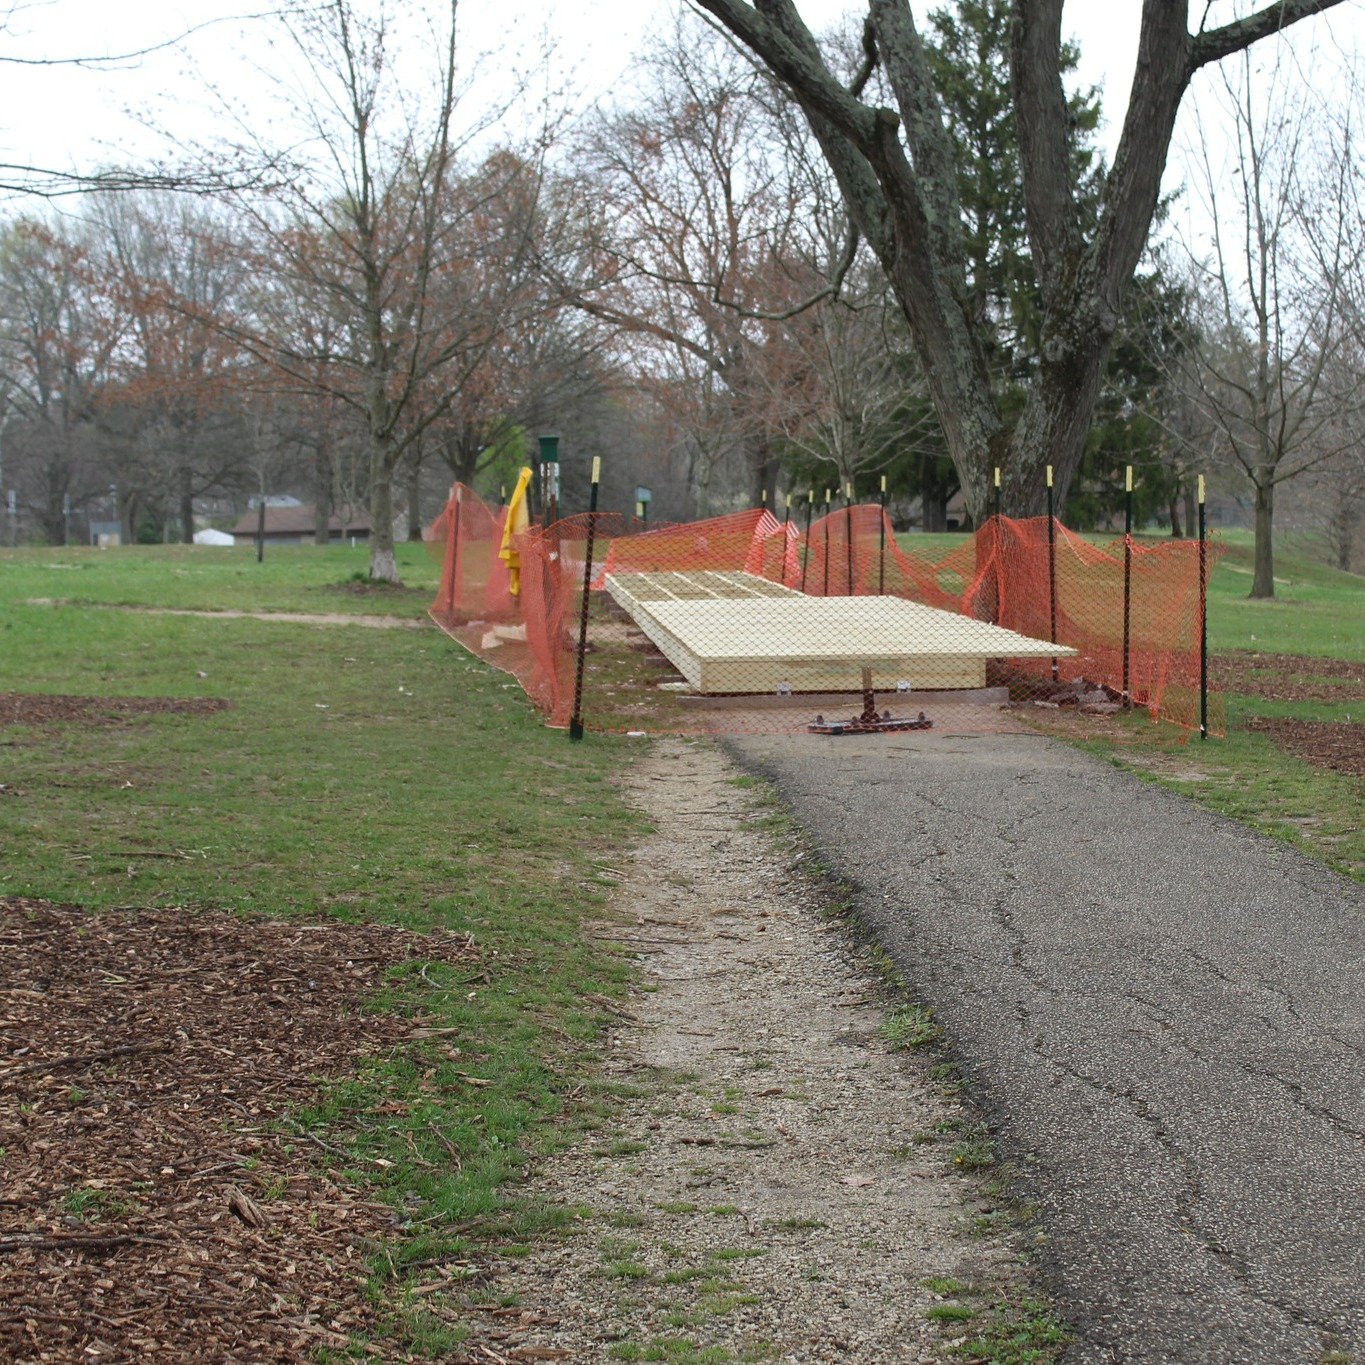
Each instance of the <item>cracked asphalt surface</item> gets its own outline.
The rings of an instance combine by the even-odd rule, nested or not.
[[[857,887],[861,913],[945,1028],[964,1072],[1021,1173],[1018,1192],[1037,1207],[1046,1238],[1041,1255],[1061,1310],[1080,1335],[1068,1362],[1319,1362],[1330,1352],[1365,1352],[1365,888],[1282,845],[1060,743],[1036,735],[930,733],[877,736],[742,736],[725,741],[740,761],[774,781],[829,866]]]

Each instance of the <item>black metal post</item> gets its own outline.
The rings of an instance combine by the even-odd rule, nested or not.
[[[590,603],[590,591],[600,479],[600,456],[593,459],[586,543],[582,601],[580,615],[580,629],[576,664],[574,700],[569,732],[570,739],[577,741],[584,738],[584,728],[582,722],[582,698]]]
[[[993,624],[1000,625],[1002,617],[1001,600],[1002,576],[1001,551],[1002,483],[1000,467],[996,466],[993,471],[994,477],[993,499],[994,503],[994,514],[992,538],[992,554],[994,589],[991,618]]]
[[[1201,474],[1198,479],[1199,567],[1200,585],[1200,741],[1208,739],[1208,643],[1207,620],[1207,551],[1205,479]]]
[[[846,551],[848,586],[848,595],[855,595],[854,557],[853,538],[853,526],[851,498],[846,498]],[[851,484],[848,488],[851,496]]]
[[[265,535],[266,507],[266,501],[264,493],[262,493],[258,505],[257,533],[256,537],[257,563],[263,563]]]
[[[812,519],[815,491],[811,488],[806,508],[805,527],[805,537],[802,555],[801,590],[804,594],[806,588],[807,574],[810,552],[809,539]]]
[[[543,434],[538,437],[539,455],[539,467],[536,466],[535,456],[532,457],[533,475],[531,482],[532,494],[536,500],[531,507],[533,521],[537,511],[547,525],[553,519],[546,490],[541,486],[546,466],[558,463],[559,434]]]
[[[1046,473],[1047,485],[1047,502],[1050,608],[1050,640],[1055,644],[1057,640],[1057,605],[1055,529],[1053,467],[1048,464]],[[1051,673],[1055,682],[1059,675],[1058,660],[1055,656],[1051,661]]]
[[[878,595],[884,595],[884,581],[886,534],[887,478],[882,474],[880,482],[880,492],[879,503],[881,514],[879,529],[879,566]]]
[[[825,493],[824,514],[825,529],[824,540],[823,567],[823,580],[822,595],[827,597],[829,585],[830,519],[832,510],[831,495],[831,490],[826,489]]]
[[[1133,466],[1127,466],[1125,481],[1125,531],[1124,554],[1123,623],[1122,689],[1122,704],[1125,709],[1130,709],[1132,705],[1130,685],[1131,615],[1132,533],[1133,494]]]
[[[1000,467],[996,466],[994,470],[994,518],[992,540],[993,574],[994,582],[994,598],[992,614],[992,624],[1001,625],[1002,573],[1001,533],[1002,523],[1002,481]]]
[[[781,557],[780,582],[785,588],[786,558],[786,552],[790,539],[790,529],[792,518],[792,509],[790,495],[787,499],[785,519],[783,525],[783,533]]]

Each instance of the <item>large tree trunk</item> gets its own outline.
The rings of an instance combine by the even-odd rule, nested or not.
[[[1273,545],[1272,539],[1274,492],[1273,471],[1258,469],[1254,475],[1255,500],[1254,539],[1254,575],[1249,597],[1255,599],[1274,598]]]
[[[192,473],[188,466],[182,466],[179,471],[179,509],[181,544],[192,544],[194,536],[194,521]]]
[[[371,524],[370,539],[370,579],[400,585],[401,580],[396,563],[393,536],[393,519],[391,438],[377,436],[372,439],[370,470],[369,508]]]
[[[873,109],[859,98],[866,77],[851,90],[835,77],[792,0],[696,0],[767,65],[800,104],[839,184],[850,217],[875,253],[900,301],[970,514],[978,524],[993,510],[993,470],[1001,466],[1004,511],[1013,516],[1037,515],[1046,505],[1046,466],[1052,465],[1058,506],[1063,504],[1080,461],[1123,300],[1149,234],[1177,111],[1192,73],[1340,0],[1277,0],[1227,24],[1189,35],[1187,4],[1146,0],[1124,130],[1093,227],[1079,213],[1062,70],[1062,0],[1014,0],[1011,67],[1027,226],[1043,309],[1041,342],[1025,408],[1013,432],[1007,430],[984,358],[980,325],[968,312],[965,256],[954,154],[909,0],[869,0],[867,36],[897,107]]]
[[[765,505],[775,512],[777,499],[777,482],[782,462],[774,455],[770,442],[764,437],[755,438],[749,453],[750,485],[750,505],[754,507]],[[765,503],[764,494],[768,497]]]
[[[423,525],[420,506],[421,464],[420,447],[414,447],[409,459],[407,490],[407,538],[409,542],[421,543],[423,535]]]
[[[314,506],[314,544],[326,546],[330,541],[330,518],[332,497],[330,447],[325,431],[320,437],[313,460],[312,475]]]

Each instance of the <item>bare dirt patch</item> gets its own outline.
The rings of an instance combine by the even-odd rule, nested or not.
[[[1312,765],[1358,777],[1365,778],[1365,723],[1305,720],[1279,717],[1252,717],[1246,724],[1246,729],[1270,735],[1274,742]]]
[[[116,724],[138,716],[171,714],[206,715],[226,709],[232,703],[220,698],[121,697],[0,692],[0,726],[76,722],[87,724]]]
[[[1365,699],[1365,662],[1313,656],[1252,651],[1235,651],[1210,657],[1210,683],[1220,689],[1269,700],[1339,702]]]
[[[503,1359],[844,1361],[878,1365],[947,1359],[945,1336],[926,1313],[944,1304],[950,1280],[976,1286],[963,1296],[980,1318],[988,1299],[1020,1276],[993,1202],[958,1174],[982,1155],[982,1136],[930,1076],[935,1050],[897,1047],[916,1022],[897,1015],[840,921],[821,914],[829,899],[760,822],[765,810],[734,781],[738,771],[708,743],[659,742],[630,772],[628,791],[659,828],[626,865],[613,904],[620,918],[597,931],[638,953],[646,983],[624,1012],[601,1077],[612,1100],[600,1129],[573,1135],[565,1152],[546,1160],[531,1190],[578,1211],[571,1233],[500,1260],[486,1288],[514,1308],[463,1307],[489,1324],[466,1344],[468,1363]]]
[[[0,1358],[11,1361],[296,1361],[374,1327],[379,1309],[361,1291],[367,1250],[393,1231],[393,1213],[336,1172],[319,1169],[320,1146],[275,1119],[318,1093],[318,1076],[349,1074],[359,1057],[394,1047],[413,1034],[413,1021],[361,1007],[392,965],[411,958],[471,961],[477,952],[466,938],[423,936],[379,925],[281,923],[171,907],[92,913],[27,898],[0,897],[0,1190]]]

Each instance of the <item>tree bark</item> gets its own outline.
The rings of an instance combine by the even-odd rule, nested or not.
[[[423,535],[423,525],[420,508],[421,454],[420,445],[415,445],[409,453],[409,459],[407,489],[407,538],[409,542],[421,543]]]
[[[370,579],[399,585],[401,581],[396,562],[393,535],[393,504],[392,493],[393,465],[390,453],[392,438],[383,434],[372,436],[369,501],[371,523],[370,540]]]
[[[1257,469],[1254,478],[1254,575],[1249,597],[1255,599],[1266,599],[1275,597],[1273,566],[1273,515],[1274,493],[1273,471]]]
[[[193,489],[192,472],[187,465],[182,465],[179,471],[179,513],[181,537],[181,544],[193,544],[194,532]]]
[[[330,543],[331,477],[330,445],[325,429],[320,436],[312,465],[314,505],[314,544],[324,546]]]
[[[841,187],[850,216],[877,256],[901,303],[971,518],[978,524],[993,511],[993,469],[1001,466],[1003,510],[1013,516],[1038,515],[1046,504],[1046,466],[1053,465],[1056,498],[1061,506],[1080,463],[1127,287],[1147,241],[1178,108],[1193,71],[1341,0],[1277,0],[1243,19],[1191,38],[1186,4],[1145,0],[1134,78],[1121,141],[1106,182],[1099,222],[1087,236],[1077,214],[1060,58],[1062,0],[1015,0],[1012,65],[1027,227],[1044,307],[1041,344],[1023,413],[1011,431],[1004,422],[983,356],[981,336],[965,307],[964,246],[950,146],[908,0],[869,0],[869,29],[898,109],[870,108],[835,79],[791,0],[696,0],[765,63],[803,109]]]

